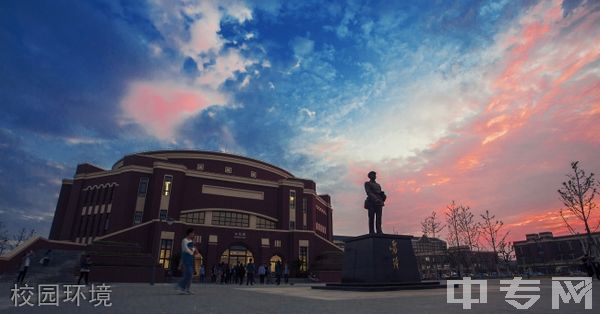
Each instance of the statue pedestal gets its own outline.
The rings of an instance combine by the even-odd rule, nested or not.
[[[406,235],[376,234],[367,234],[346,241],[343,261],[342,276],[342,282],[320,286],[312,286],[313,289],[361,291],[379,291],[438,288],[446,288],[437,281],[422,282],[412,244],[412,236]]]
[[[412,236],[404,235],[373,234],[360,236],[346,241],[343,261],[342,278],[342,283],[387,283],[410,282],[420,282],[420,275],[416,259],[411,242]]]

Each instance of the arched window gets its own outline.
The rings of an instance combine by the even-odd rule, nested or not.
[[[229,248],[229,249],[225,250],[221,256],[221,260],[220,261],[230,265],[236,265],[238,262],[244,264],[248,264],[249,260],[253,258],[252,252],[242,245],[236,245]]]
[[[281,257],[277,255],[273,255],[270,260],[270,269],[272,273],[275,273],[275,267],[277,262],[282,262],[282,258]]]

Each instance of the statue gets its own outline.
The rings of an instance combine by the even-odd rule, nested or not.
[[[380,185],[376,181],[376,172],[372,171],[368,173],[368,177],[370,181],[365,182],[364,186],[367,197],[364,204],[364,208],[368,210],[369,230],[369,234],[375,234],[375,229],[378,234],[383,234],[381,227],[382,219],[382,211],[386,197],[385,193],[382,190]]]

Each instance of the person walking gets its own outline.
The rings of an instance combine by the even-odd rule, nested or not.
[[[91,258],[89,254],[83,255],[80,261],[80,274],[77,285],[81,285],[81,281],[83,278],[86,286],[89,284],[89,275],[91,268],[92,262]]]
[[[194,230],[191,228],[186,230],[186,237],[182,239],[181,250],[182,269],[183,273],[182,279],[177,284],[176,288],[180,289],[183,293],[192,294],[190,289],[192,278],[194,263],[194,255],[198,254],[194,245],[193,240],[195,235]]]
[[[30,250],[22,257],[19,272],[15,283],[22,284],[25,278],[32,259],[35,255],[33,250]]]
[[[249,259],[249,261],[247,265],[246,266],[246,272],[247,278],[246,285],[253,285],[254,283],[254,275],[256,270],[255,268],[255,264],[254,264],[252,259]]]

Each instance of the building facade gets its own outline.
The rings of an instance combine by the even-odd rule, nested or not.
[[[526,271],[545,274],[566,273],[574,271],[579,271],[581,268],[581,258],[585,253],[585,243],[587,243],[586,235],[578,235],[554,236],[552,232],[540,232],[542,233],[527,234],[525,240],[521,241],[516,241],[513,243],[518,267],[522,272]],[[596,243],[600,243],[600,232],[592,233],[592,238]]]
[[[251,259],[258,263],[274,263],[278,261],[295,264],[300,272],[308,272],[312,262],[324,252],[341,250],[332,243],[332,207],[329,195],[317,195],[315,181],[298,178],[284,169],[255,159],[222,153],[199,151],[154,151],[125,156],[107,170],[88,164],[78,165],[74,179],[63,180],[49,239],[89,245],[101,242],[137,243],[142,251],[153,256],[163,269],[171,269],[181,249],[180,244],[186,229],[193,228],[196,234],[195,245],[200,253],[196,265],[204,264],[207,270],[221,261],[229,264],[246,263]]]
[[[422,237],[412,238],[412,244],[413,248],[421,274],[422,279],[439,279],[450,270],[448,254],[447,243],[440,239],[423,235]]]

